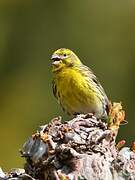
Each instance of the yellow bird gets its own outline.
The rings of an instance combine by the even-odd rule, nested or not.
[[[109,106],[109,101],[105,93],[105,92],[100,83],[94,74],[91,69],[84,65],[82,63],[75,53],[74,52],[70,50],[65,48],[61,48],[61,49],[56,50],[53,54],[51,58],[52,62],[53,82],[53,92],[59,103],[62,107],[64,111],[71,115],[81,114],[92,113],[98,118],[106,118],[108,114]]]

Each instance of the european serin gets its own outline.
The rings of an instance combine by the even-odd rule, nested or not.
[[[104,90],[99,82],[96,77],[91,70],[91,69],[84,65],[82,63],[75,53],[68,49],[62,48],[57,50],[56,50],[51,57],[52,61],[53,83],[53,92],[59,103],[62,107],[64,111],[71,115],[74,115],[82,113],[92,113],[98,118],[100,118],[107,117],[109,106],[109,102]]]

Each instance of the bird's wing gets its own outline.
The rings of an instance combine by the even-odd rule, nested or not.
[[[58,98],[57,95],[57,88],[54,80],[52,80],[52,85],[53,93],[56,98]]]
[[[102,101],[106,102],[105,103],[106,108],[105,106],[105,108],[108,113],[109,109],[110,103],[106,94],[103,88],[98,79],[90,68],[84,65],[82,66],[81,64],[81,67],[82,71],[80,72],[83,72],[86,77],[87,75],[87,77],[91,83],[92,80],[92,84],[93,82],[100,93],[101,93],[103,98]]]

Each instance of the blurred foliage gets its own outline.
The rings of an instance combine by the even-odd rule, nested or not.
[[[135,78],[134,74],[135,66],[135,4],[134,0],[121,0],[117,1],[99,0],[94,1],[90,0],[80,1],[81,0],[56,1],[42,0],[38,1],[26,0],[1,0],[0,3],[0,83],[0,117],[1,121],[0,132],[1,141],[0,152],[0,164],[3,168],[8,169],[12,167],[21,167],[23,162],[19,155],[19,150],[28,137],[36,130],[38,126],[45,123],[55,116],[60,115],[69,120],[69,117],[64,114],[54,98],[52,94],[51,85],[51,78],[50,57],[53,51],[61,47],[66,47],[71,49],[76,52],[83,62],[85,64],[92,68],[100,80],[104,87],[109,98],[113,101],[122,101],[127,115],[128,125],[121,126],[119,138],[126,139],[128,145],[133,139],[135,134],[134,129],[135,123],[134,119],[135,83],[134,85]]]

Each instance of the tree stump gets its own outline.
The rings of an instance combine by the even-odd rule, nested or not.
[[[103,122],[103,120],[97,118],[92,114],[85,114],[78,115],[74,118],[67,122],[62,123],[60,118],[54,118],[50,123],[40,127],[38,131],[33,135],[28,140],[23,146],[21,151],[21,155],[26,159],[24,170],[15,169],[10,172],[6,175],[1,169],[0,174],[1,179],[10,179],[14,178],[19,179],[28,179],[51,180],[135,180],[135,143],[132,144],[131,147],[124,147],[125,141],[123,140],[116,144],[116,139],[119,127],[119,126],[124,120],[124,112],[120,104],[116,103],[111,107],[110,115],[109,113],[110,121],[107,123]]]

